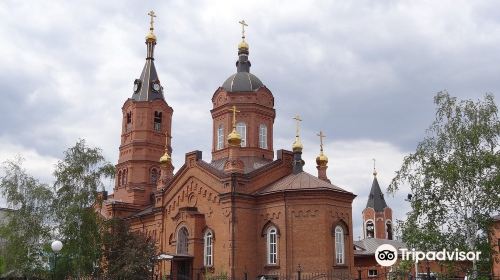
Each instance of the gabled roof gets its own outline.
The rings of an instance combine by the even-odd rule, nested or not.
[[[250,157],[246,156],[248,157],[239,157],[239,159],[243,162],[244,166],[244,173],[246,174],[260,168],[273,162],[273,160],[263,158],[255,157]],[[224,166],[228,158],[225,158],[221,159],[215,160],[208,164],[210,165],[214,168],[220,171],[224,171]]]
[[[353,242],[354,248],[354,254],[357,255],[374,255],[376,250],[380,245],[385,244],[389,244],[393,246],[397,249],[403,248],[407,248],[406,244],[403,242],[399,240],[393,240],[373,238],[368,238],[356,241]]]
[[[384,210],[387,206],[382,192],[380,187],[376,175],[373,180],[372,186],[370,192],[366,206],[366,208],[373,208],[376,212],[380,212]]]
[[[265,188],[255,194],[260,195],[278,192],[289,191],[312,190],[329,190],[352,194],[352,193],[332,184],[318,178],[304,171],[296,174],[291,174],[282,178]]]

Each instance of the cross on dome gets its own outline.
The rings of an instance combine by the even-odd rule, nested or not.
[[[156,17],[156,15],[154,11],[152,10],[147,14],[151,17],[150,22],[150,30],[154,30],[154,25],[153,27],[154,21],[154,17]]]

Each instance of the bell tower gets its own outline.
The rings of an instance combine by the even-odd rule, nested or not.
[[[127,99],[122,107],[123,118],[122,123],[121,143],[119,149],[119,158],[116,167],[116,179],[114,189],[114,199],[119,202],[129,203],[138,206],[143,206],[153,203],[151,195],[156,188],[157,181],[160,177],[160,159],[166,150],[171,154],[171,125],[173,110],[164,99],[164,89],[158,77],[154,62],[154,49],[157,41],[153,25],[156,14],[152,11],[148,13],[150,17],[150,29],[146,36],[146,61],[140,77],[134,81],[132,97]]]
[[[226,79],[222,86],[217,89],[212,98],[213,108],[211,112],[213,120],[213,132],[212,161],[224,161],[228,159],[230,154],[230,149],[228,142],[228,136],[232,130],[232,113],[231,108],[236,106],[240,112],[238,113],[235,126],[236,130],[241,137],[241,142],[236,151],[231,151],[232,154],[237,154],[240,159],[248,164],[257,165],[262,161],[269,161],[273,159],[273,126],[275,117],[274,98],[270,90],[263,84],[259,78],[250,73],[251,64],[248,58],[249,54],[249,46],[245,39],[245,27],[248,26],[244,20],[239,22],[242,26],[242,40],[238,45],[238,59],[236,63],[237,72]]]
[[[362,213],[363,219],[363,234],[364,238],[393,239],[392,209],[387,205],[377,179],[377,172],[375,168],[375,158],[374,161],[373,180],[372,185],[366,206]]]

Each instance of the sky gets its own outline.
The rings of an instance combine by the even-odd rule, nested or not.
[[[111,0],[107,1],[40,1],[36,0],[0,2],[0,113],[0,162],[20,155],[25,158],[24,167],[43,182],[51,183],[54,166],[65,150],[81,138],[90,145],[100,147],[108,162],[117,163],[123,102],[132,95],[133,81],[140,76],[146,53],[144,38],[149,26],[148,12],[153,9],[156,14],[155,32],[159,41],[155,50],[155,62],[168,104],[174,108],[172,135],[173,161],[177,169],[182,166],[185,153],[202,149],[204,159],[209,162],[212,139],[211,96],[234,71],[241,31],[239,20],[243,19],[249,24],[246,33],[250,49],[251,70],[272,92],[275,98],[274,149],[291,149],[295,131],[294,115],[301,115],[305,170],[317,175],[314,161],[319,151],[319,139],[316,135],[321,129],[325,134],[325,152],[329,159],[328,175],[332,182],[358,195],[353,204],[354,240],[361,236],[361,212],[365,206],[372,181],[373,157],[377,160],[378,181],[384,191],[399,168],[404,157],[415,150],[434,118],[433,98],[437,92],[445,90],[462,99],[481,99],[486,92],[497,96],[500,89],[500,2],[451,0],[433,1],[335,1],[194,1],[190,0],[154,1]],[[410,207],[404,200],[409,190],[403,185],[398,193],[386,196],[386,201],[394,211],[394,220],[404,218]]]

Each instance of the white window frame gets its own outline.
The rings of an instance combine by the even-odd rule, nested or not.
[[[336,264],[342,265],[345,264],[345,245],[344,230],[342,226],[338,225],[335,228],[335,256]]]
[[[278,234],[277,229],[273,226],[272,226],[268,228],[267,233],[267,264],[272,265],[277,265],[278,263]]]
[[[188,243],[189,239],[189,233],[186,227],[185,226],[181,226],[183,227],[180,227],[177,233],[177,239],[176,250],[177,254],[187,254],[189,251],[189,247]],[[185,240],[182,240],[181,235],[181,231],[185,231]],[[182,249],[184,249],[180,247],[183,246],[185,247],[185,253]],[[182,242],[185,241],[185,244]]]
[[[217,150],[223,149],[224,147],[224,125],[222,124],[220,124],[217,130]]]
[[[378,276],[378,272],[377,269],[369,269],[368,272],[368,277],[376,277]],[[373,273],[374,272],[376,273]]]
[[[260,124],[259,129],[259,148],[263,149],[267,149],[268,148],[267,141],[267,126],[264,124]]]
[[[211,230],[207,230],[205,233],[204,238],[204,266],[209,267],[213,266],[213,234]]]
[[[237,131],[240,135],[242,140],[241,141],[241,147],[246,147],[247,145],[247,140],[246,142],[247,136],[247,127],[246,123],[242,122],[238,122],[236,125],[236,129]]]

